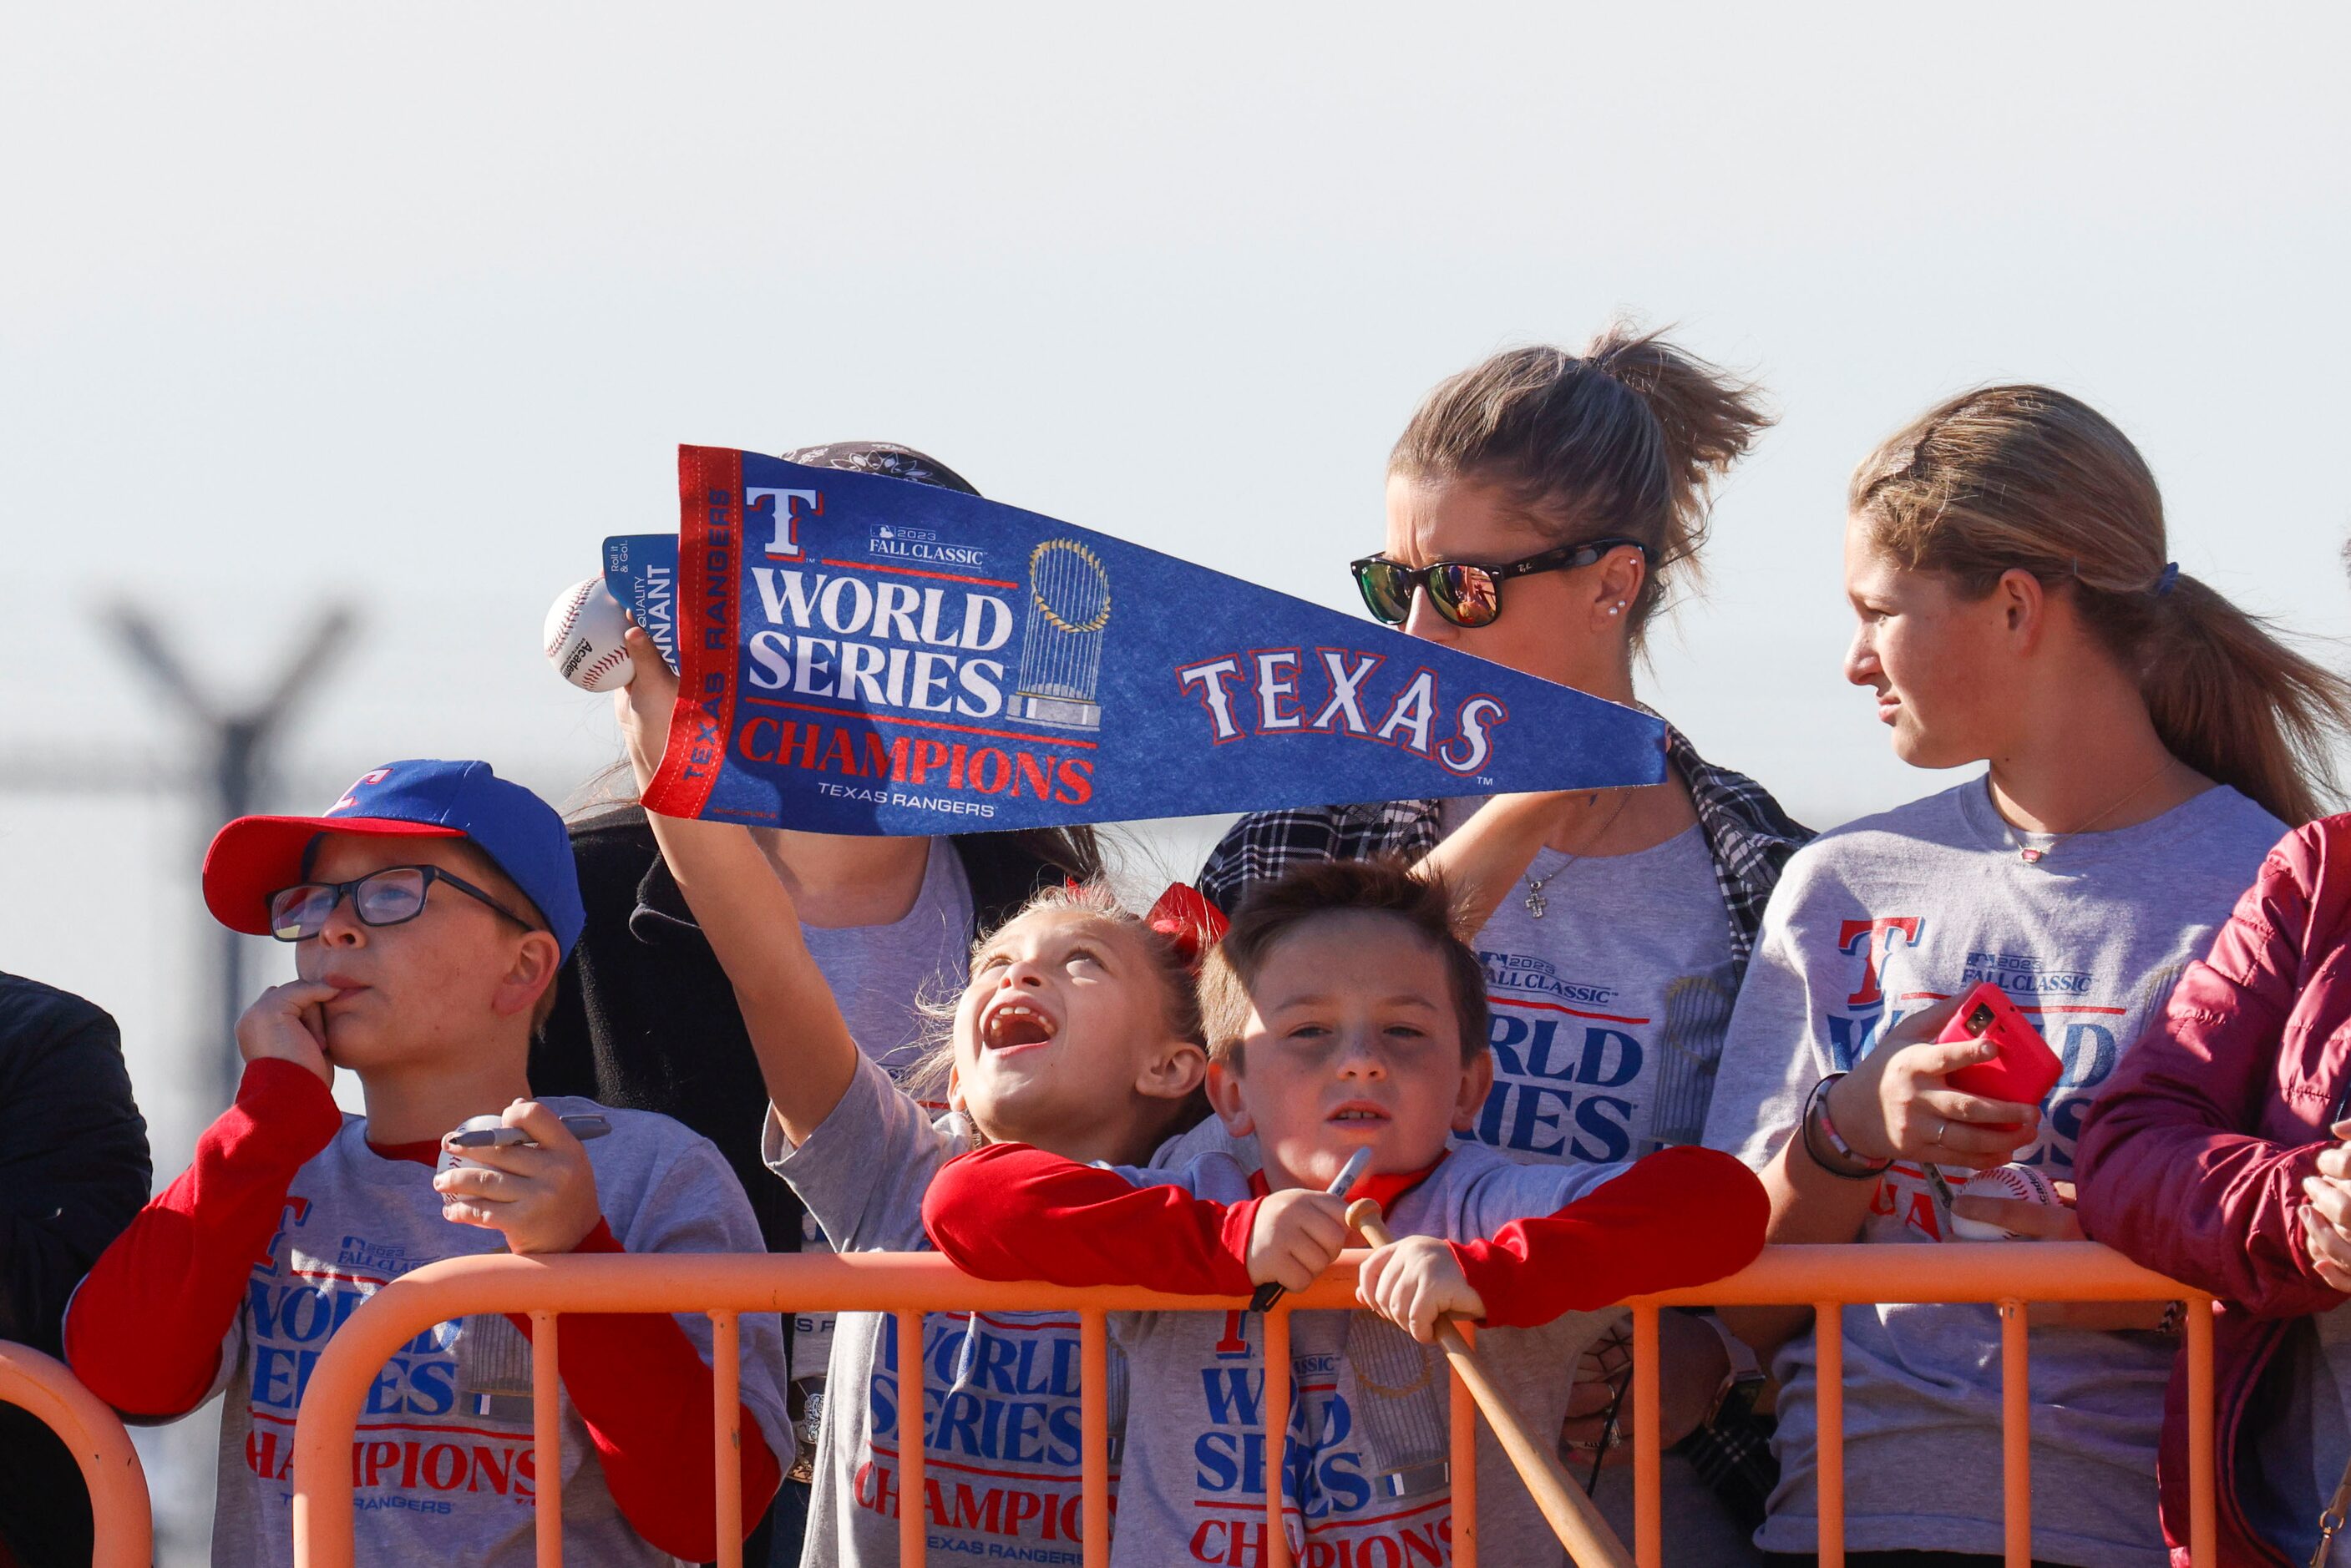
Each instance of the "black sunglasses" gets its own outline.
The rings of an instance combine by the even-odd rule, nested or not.
[[[1492,624],[1501,614],[1501,583],[1509,578],[1546,572],[1579,568],[1595,563],[1617,546],[1634,548],[1648,560],[1648,547],[1637,540],[1612,536],[1562,545],[1510,563],[1492,566],[1444,560],[1416,569],[1377,555],[1352,561],[1349,566],[1370,613],[1384,625],[1403,625],[1409,614],[1416,587],[1425,587],[1437,612],[1456,627],[1475,628]]]
[[[413,919],[423,912],[431,883],[444,882],[476,899],[529,931],[541,929],[506,908],[491,894],[445,870],[431,866],[399,866],[381,869],[355,880],[339,883],[312,882],[287,887],[269,896],[270,936],[289,943],[319,936],[334,909],[347,896],[352,899],[355,915],[367,927],[387,927]]]

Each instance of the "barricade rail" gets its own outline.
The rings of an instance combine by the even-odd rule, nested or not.
[[[934,1253],[833,1256],[699,1255],[459,1259],[428,1265],[381,1288],[330,1340],[309,1378],[297,1422],[293,1478],[297,1568],[350,1568],[354,1553],[351,1447],[366,1392],[399,1346],[437,1323],[476,1314],[528,1314],[533,1321],[535,1440],[544,1454],[559,1451],[557,1344],[560,1313],[705,1312],[714,1325],[716,1506],[721,1564],[739,1566],[744,1526],[737,1465],[741,1313],[890,1311],[897,1318],[902,1366],[920,1366],[925,1312],[1074,1311],[1081,1324],[1081,1548],[1089,1568],[1109,1563],[1106,1313],[1136,1310],[1230,1311],[1234,1301],[1113,1287],[1081,1289],[973,1280]],[[1662,1563],[1657,1313],[1666,1306],[1812,1306],[1818,1324],[1838,1324],[1844,1304],[1884,1302],[1994,1303],[2001,1315],[2006,1562],[2027,1565],[2031,1553],[2027,1302],[2184,1302],[2190,1396],[2191,1563],[2208,1568],[2215,1562],[2211,1301],[2094,1243],[1772,1246],[1750,1268],[1710,1285],[1632,1299],[1637,1563],[1651,1568]],[[1820,1561],[1830,1568],[1844,1564],[1843,1340],[1835,1332],[1820,1335],[1817,1366]],[[1453,1560],[1476,1565],[1474,1409],[1458,1378],[1452,1380]],[[1266,1318],[1262,1353],[1268,1368],[1288,1366],[1291,1311],[1351,1306],[1358,1252],[1349,1252],[1310,1290],[1287,1296]],[[541,1568],[562,1563],[560,1464],[537,1466],[537,1554]],[[1265,1378],[1266,1476],[1286,1475],[1290,1379]],[[902,1561],[925,1561],[928,1511],[917,1500],[899,1510]],[[1268,1488],[1267,1568],[1289,1568],[1280,1487]],[[901,1444],[900,1498],[925,1498],[923,1444]],[[923,1407],[910,1400],[901,1429],[922,1431]],[[910,1378],[914,1402],[928,1399],[920,1378]]]
[[[0,1402],[25,1408],[57,1435],[76,1459],[89,1493],[94,1529],[93,1568],[147,1568],[152,1560],[152,1526],[150,1498],[141,1460],[121,1421],[59,1361],[24,1345],[0,1341]]]

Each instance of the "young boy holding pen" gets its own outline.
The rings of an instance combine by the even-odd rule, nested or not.
[[[1260,1284],[1302,1289],[1347,1245],[1346,1201],[1378,1199],[1398,1240],[1365,1260],[1358,1294],[1371,1313],[1306,1312],[1291,1319],[1291,1422],[1282,1493],[1293,1559],[1304,1565],[1448,1560],[1452,1535],[1443,1393],[1431,1342],[1437,1315],[1454,1311],[1489,1325],[1479,1351],[1540,1432],[1558,1429],[1579,1353],[1599,1324],[1590,1314],[1626,1296],[1704,1282],[1741,1268],[1760,1251],[1768,1206],[1760,1183],[1739,1163],[1705,1148],[1673,1147],[1627,1166],[1523,1166],[1452,1134],[1468,1131],[1491,1084],[1482,971],[1454,931],[1443,890],[1387,864],[1343,861],[1304,869],[1256,891],[1202,976],[1212,1104],[1234,1137],[1255,1133],[1265,1168],[1251,1177],[1225,1154],[1204,1155],[1180,1170],[1092,1168],[1012,1142],[988,1146],[947,1165],[930,1186],[925,1220],[939,1250],[977,1275],[1078,1285],[1117,1282],[1237,1298],[1232,1312],[1127,1314],[1113,1322],[1129,1360],[1132,1408],[1155,1414],[1127,1426],[1114,1563],[1260,1563],[1267,1543],[1260,1321],[1240,1304]],[[1479,1532],[1489,1561],[1557,1562],[1560,1551],[1491,1438],[1480,1431]],[[1343,1195],[1325,1191],[1355,1151],[1370,1149],[1369,1173]]]
[[[222,1564],[290,1563],[293,1419],[324,1345],[378,1288],[430,1262],[471,1254],[761,1251],[748,1201],[711,1145],[669,1118],[571,1099],[530,1100],[525,1056],[583,917],[567,836],[554,809],[482,763],[414,761],[371,771],[319,817],[244,817],[221,829],[204,867],[206,904],[227,927],[293,943],[297,979],[263,991],[236,1027],[246,1067],[235,1105],[201,1137],[193,1163],[100,1257],[68,1307],[64,1339],[73,1370],[101,1397],[131,1415],[172,1419],[225,1388],[212,1560]],[[528,1317],[473,1316],[433,1326],[400,1348],[370,1388],[350,1457],[360,1562],[521,1565],[534,1562],[534,1496],[558,1456],[535,1449]],[[716,1555],[709,1323],[704,1316],[566,1314],[559,1330],[564,1545],[580,1562],[650,1564]],[[756,1521],[781,1476],[767,1435],[785,1432],[779,1333],[770,1314],[742,1315],[742,1517]],[[329,1092],[338,1066],[358,1075],[368,1115],[346,1117]]]

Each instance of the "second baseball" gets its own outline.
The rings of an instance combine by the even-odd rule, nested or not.
[[[543,629],[543,651],[560,675],[570,683],[589,691],[604,692],[626,686],[633,677],[633,664],[622,643],[627,617],[599,577],[587,578],[559,595],[548,612]]]
[[[1957,1196],[2024,1200],[2053,1208],[2063,1206],[2055,1189],[2040,1171],[2025,1165],[2008,1164],[1981,1172],[1959,1189]],[[2024,1239],[2020,1233],[1992,1222],[1972,1220],[1954,1215],[1950,1224],[1957,1238],[1970,1241],[2005,1241]]]

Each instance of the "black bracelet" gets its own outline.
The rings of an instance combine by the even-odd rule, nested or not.
[[[1828,1091],[1846,1075],[1841,1072],[1828,1075],[1815,1084],[1806,1098],[1800,1123],[1805,1152],[1814,1164],[1828,1174],[1844,1180],[1874,1179],[1893,1165],[1892,1158],[1871,1162],[1852,1150],[1836,1133],[1827,1115],[1825,1101]]]

